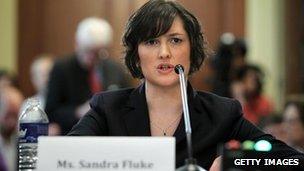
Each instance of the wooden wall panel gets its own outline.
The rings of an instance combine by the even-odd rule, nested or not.
[[[124,27],[128,19],[130,14],[130,10],[132,5],[129,1],[113,0],[112,1],[112,9],[109,15],[109,22],[111,23],[115,33],[113,38],[113,42],[112,49],[110,50],[113,57],[117,59],[117,61],[122,63],[123,62],[122,58],[123,52],[123,47],[121,44],[122,34],[124,31]]]
[[[20,0],[18,4],[18,57],[17,59],[18,83],[22,92],[27,96],[31,94],[34,90],[30,82],[29,71],[29,67],[32,61],[33,57],[42,51],[42,46],[41,42],[42,37],[41,31],[43,27],[40,23],[43,19],[41,6],[43,6],[42,1],[38,0],[32,0],[26,1]]]
[[[72,52],[74,49],[74,34],[76,30],[78,22],[87,17],[90,16],[102,17],[107,18],[107,13],[106,9],[105,0],[91,0],[87,1],[79,0],[58,1],[50,0],[44,0],[44,17],[42,25],[44,26],[43,31],[43,39],[44,50],[55,54],[60,56]]]
[[[295,0],[293,1],[285,1],[285,10],[286,16],[285,14],[286,28],[285,37],[286,41],[285,45],[286,49],[285,59],[286,67],[286,95],[300,93],[304,93],[304,46],[303,48],[304,40],[304,24],[303,19],[304,15],[304,11],[301,12],[301,8],[304,9],[304,0]],[[302,57],[300,56],[302,52]]]

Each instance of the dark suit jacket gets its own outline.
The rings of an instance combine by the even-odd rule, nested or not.
[[[45,109],[51,122],[54,122],[59,124],[62,130],[62,134],[64,135],[69,132],[73,125],[76,124],[79,119],[76,116],[75,111],[76,107],[84,103],[91,98],[92,95],[89,84],[89,71],[83,68],[80,64],[76,57],[76,54],[65,57],[56,61],[52,70],[50,74],[50,78],[48,86],[48,90]],[[114,89],[121,88],[129,86],[128,80],[124,71],[120,66],[109,59],[105,59],[100,62],[99,67],[100,79],[102,83],[104,90]]]
[[[188,92],[189,111],[192,125],[192,136],[194,156],[198,161],[199,165],[205,168],[209,168],[214,160],[217,156],[217,145],[228,141],[234,139],[241,141],[265,139],[273,143],[273,155],[277,157],[299,157],[304,158],[303,154],[297,152],[282,142],[275,139],[270,135],[265,134],[249,122],[243,118],[240,103],[234,100],[218,96],[210,93],[194,91],[189,84],[187,92]],[[127,89],[116,91],[100,93],[94,96],[91,101],[91,110],[74,126],[69,135],[107,136],[151,136],[148,111],[145,94],[144,83],[138,89]],[[173,136],[176,138],[176,166],[182,166],[186,157],[187,159],[187,148],[183,118]]]

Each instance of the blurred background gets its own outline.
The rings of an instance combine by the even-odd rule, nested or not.
[[[226,32],[232,33],[236,37],[245,38],[248,48],[246,61],[259,65],[265,73],[264,86],[264,91],[275,103],[275,107],[278,111],[284,103],[286,97],[293,94],[303,94],[304,88],[304,0],[298,0],[211,0],[202,0],[196,1],[178,0],[197,16],[201,22],[208,44],[209,49],[216,51],[220,36]],[[33,0],[0,0],[0,68],[5,69],[16,76],[16,81],[25,98],[34,94],[34,89],[30,82],[30,65],[36,55],[43,53],[51,53],[56,57],[60,57],[74,50],[74,35],[78,22],[84,18],[91,16],[101,17],[109,21],[114,30],[114,40],[110,50],[110,56],[121,62],[121,58],[123,49],[121,45],[121,37],[126,21],[131,13],[145,2],[145,0]],[[208,76],[210,72],[207,65],[191,79],[195,87],[204,90],[212,89]]]

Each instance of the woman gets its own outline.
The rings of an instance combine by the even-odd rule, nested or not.
[[[240,101],[243,107],[244,116],[247,120],[256,125],[260,122],[262,118],[270,115],[273,111],[273,103],[267,97],[263,92],[263,80],[264,74],[258,66],[254,65],[245,65],[237,71],[236,77],[232,84],[231,90],[233,95],[232,97]]]
[[[185,71],[185,75],[189,76],[199,69],[205,57],[204,40],[199,23],[195,17],[180,5],[175,2],[160,0],[149,1],[131,16],[128,22],[123,38],[123,43],[126,49],[125,58],[126,65],[134,77],[142,79],[143,83],[137,89],[127,89],[111,92],[106,92],[95,95],[91,101],[91,109],[71,131],[70,135],[116,136],[174,136],[176,139],[176,166],[182,166],[187,155],[187,149],[184,128],[184,122],[182,116],[182,107],[179,81],[179,77],[174,71],[174,66],[178,64],[183,64]],[[266,139],[274,143],[282,144],[269,135],[265,135],[242,117],[240,104],[236,101],[214,95],[209,93],[194,91],[189,83],[187,89],[191,121],[193,134],[194,156],[198,161],[199,165],[205,168],[209,168],[217,156],[217,144],[233,139],[237,139],[241,141],[248,139],[255,140],[262,139]],[[283,149],[289,157],[295,156],[300,154],[283,144]]]
[[[304,152],[304,103],[300,101],[288,101],[285,106],[283,114],[283,118],[284,128],[286,132],[287,138],[287,144],[301,152]]]

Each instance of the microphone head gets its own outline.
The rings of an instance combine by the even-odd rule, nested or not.
[[[179,70],[180,71],[181,69],[183,73],[184,71],[184,67],[180,64],[179,64],[175,66],[174,69],[177,74],[180,74]]]

